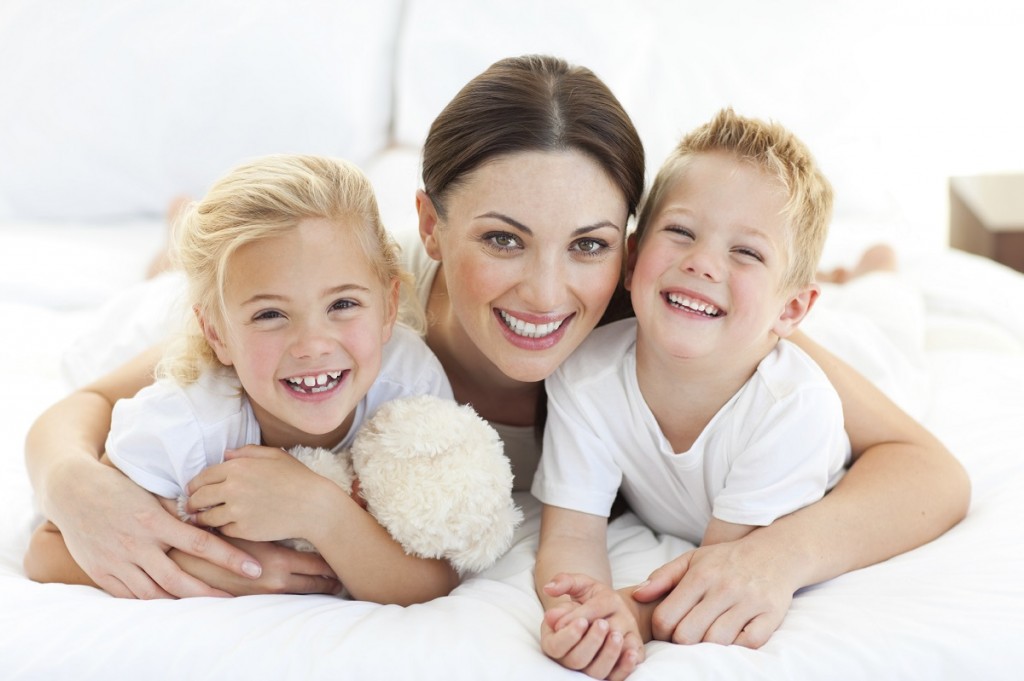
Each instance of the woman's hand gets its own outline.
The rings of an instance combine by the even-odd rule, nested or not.
[[[767,545],[750,541],[755,533],[738,541],[703,546],[684,554],[653,572],[648,581],[633,591],[633,598],[642,603],[648,603],[665,596],[655,609],[652,618],[652,634],[655,639],[684,644],[711,642],[722,644],[736,644],[755,649],[763,645],[780,626],[791,604],[793,595],[797,588],[787,559]]]
[[[195,513],[198,524],[219,529],[223,535],[253,541],[270,541],[304,537],[304,528],[325,516],[320,503],[324,497],[321,491],[345,494],[337,485],[312,471],[281,449],[259,446],[249,446],[225,453],[225,462],[205,469],[189,483],[188,512]]]
[[[324,559],[318,554],[300,552],[268,542],[251,542],[239,539],[226,539],[232,544],[254,556],[263,567],[261,576],[256,579],[246,579],[206,561],[177,550],[171,550],[169,555],[182,569],[206,583],[228,594],[236,596],[259,594],[326,594],[335,595],[341,592],[342,586]]]
[[[62,507],[75,512],[54,517],[70,554],[92,581],[114,596],[144,599],[201,596],[223,596],[227,594],[184,572],[166,553],[172,549],[212,564],[246,579],[259,578],[262,568],[254,558],[211,533],[183,522],[166,511],[153,495],[139,487],[114,468],[84,459],[80,465],[70,465],[61,473],[70,479],[60,487],[78,494],[66,499]]]

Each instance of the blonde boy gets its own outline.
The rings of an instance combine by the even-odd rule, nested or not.
[[[687,136],[661,168],[631,238],[626,280],[636,317],[598,329],[547,382],[549,413],[542,460],[531,491],[545,504],[535,583],[548,611],[542,629],[542,646],[549,656],[598,678],[624,676],[643,656],[641,641],[650,639],[650,608],[641,615],[628,590],[613,592],[605,544],[608,512],[619,490],[635,513],[654,530],[704,544],[731,541],[821,498],[840,477],[850,456],[839,398],[820,369],[795,345],[785,341],[812,307],[819,293],[813,279],[831,215],[832,191],[803,144],[781,126],[739,116],[729,108]]]

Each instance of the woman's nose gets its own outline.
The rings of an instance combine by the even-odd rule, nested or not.
[[[557,309],[561,302],[564,292],[568,286],[566,270],[557,258],[548,258],[538,257],[531,259],[528,265],[521,274],[522,278],[519,288],[520,296],[532,312],[547,312]]]

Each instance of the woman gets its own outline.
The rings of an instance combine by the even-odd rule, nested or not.
[[[428,323],[426,339],[448,373],[457,399],[471,404],[502,433],[517,473],[517,488],[525,489],[540,452],[536,433],[543,424],[543,382],[607,312],[621,275],[626,221],[635,212],[643,187],[643,151],[629,118],[605,85],[590,72],[549,57],[525,57],[500,61],[469,83],[434,121],[424,148],[424,190],[416,194],[422,249],[405,248]],[[823,500],[736,542],[696,549],[657,570],[644,594],[653,599],[679,584],[661,607],[659,628],[673,640],[710,640],[758,645],[779,626],[796,589],[880,561],[933,539],[964,517],[970,486],[960,465],[939,442],[852,369],[806,338],[795,340],[820,363],[841,396],[855,462],[843,481]],[[331,591],[338,588],[316,557],[298,556],[276,546],[237,542],[237,546],[176,520],[115,471],[98,463],[113,402],[147,384],[159,352],[156,348],[50,408],[33,426],[27,442],[27,465],[44,513],[60,527],[72,554],[93,580],[115,595],[145,598],[262,591]],[[169,556],[205,579],[189,576]]]

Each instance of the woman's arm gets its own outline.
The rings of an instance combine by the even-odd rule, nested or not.
[[[970,482],[963,467],[938,440],[853,369],[801,333],[791,338],[822,367],[842,399],[845,422],[855,461],[843,480],[822,500],[755,531],[737,541],[703,547],[683,555],[653,573],[649,582],[633,595],[644,603],[672,591],[656,609],[653,626],[655,638],[683,643],[710,641],[760,647],[781,623],[795,590],[886,559],[934,539],[964,518],[970,501]]]
[[[250,556],[213,535],[169,515],[152,496],[115,469],[100,463],[115,400],[130,396],[152,381],[152,372],[161,350],[153,347],[97,381],[69,395],[42,414],[32,426],[26,439],[26,467],[43,512],[59,529],[68,551],[90,580],[115,596],[145,598],[221,594],[184,572],[165,553],[173,547],[250,578],[259,576],[260,566]]]
[[[317,474],[279,448],[250,446],[226,453],[226,462],[203,470],[189,485],[189,512],[195,511],[198,523],[218,528],[224,535],[252,541],[272,541],[289,538],[304,538],[313,544],[355,599],[405,605],[423,602],[448,594],[458,583],[458,575],[447,561],[420,558],[407,554],[379,523],[334,482]]]

